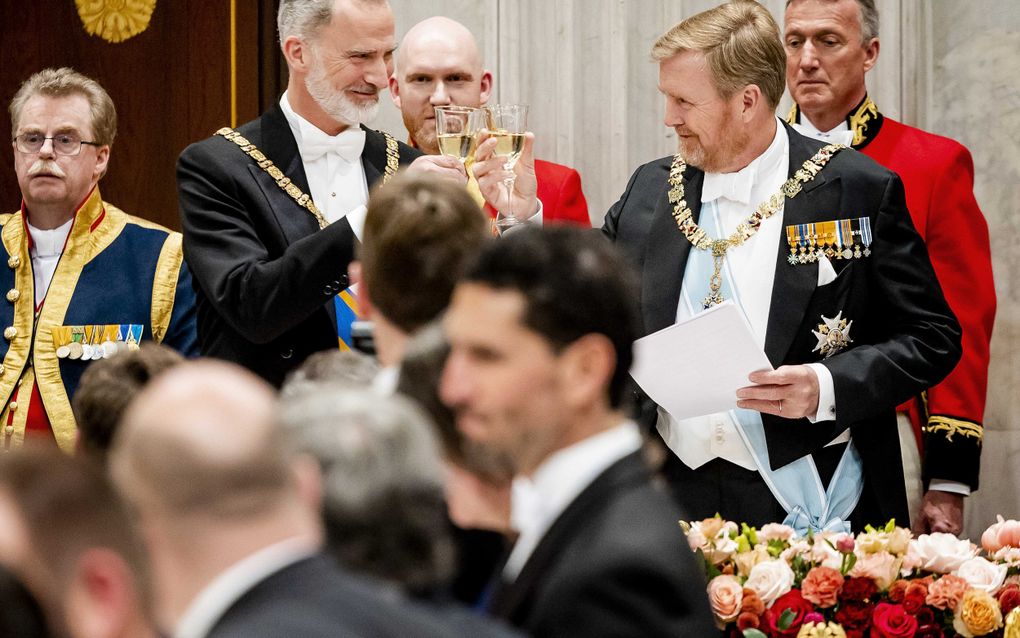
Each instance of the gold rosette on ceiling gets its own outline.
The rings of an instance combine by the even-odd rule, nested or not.
[[[119,43],[141,33],[148,28],[157,0],[75,0],[78,14],[86,30],[89,34],[98,36],[112,43]]]

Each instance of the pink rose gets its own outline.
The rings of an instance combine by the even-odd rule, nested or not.
[[[898,576],[902,561],[903,560],[886,551],[881,551],[862,555],[858,554],[856,563],[849,574],[854,577],[863,577],[873,579],[880,590],[886,590]]]
[[[777,599],[791,590],[794,581],[795,575],[787,563],[781,560],[774,560],[759,563],[753,567],[744,586],[754,591],[768,607]]]
[[[989,527],[982,535],[982,546],[990,553],[995,552],[1004,547],[1020,547],[1020,521],[1014,520],[1006,520],[1005,521],[1001,515],[997,516],[998,522]]]
[[[815,567],[810,570],[802,582],[801,589],[803,598],[817,606],[823,608],[833,607],[837,601],[837,597],[845,580],[838,570],[827,567]]]
[[[713,612],[722,626],[735,620],[741,611],[742,596],[742,586],[736,577],[729,575],[719,575],[710,581],[707,588],[709,601]]]
[[[796,532],[793,528],[782,524],[774,523],[768,523],[763,526],[759,532],[759,537],[765,541],[773,540],[790,541],[794,536]]]
[[[965,579],[952,575],[945,575],[933,582],[929,587],[925,603],[936,608],[955,612],[965,593],[970,587]]]

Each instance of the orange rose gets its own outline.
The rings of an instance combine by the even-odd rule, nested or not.
[[[842,588],[844,579],[838,570],[822,566],[810,570],[802,582],[802,597],[820,608],[829,608],[836,604],[838,594]]]
[[[944,575],[930,585],[925,602],[929,605],[936,608],[955,612],[964,595],[970,587],[966,580],[960,577],[952,575]]]
[[[966,638],[971,638],[988,634],[1003,625],[1002,614],[997,602],[991,595],[984,591],[970,588],[964,595],[959,605],[958,611],[954,618],[953,626],[956,631]]]
[[[710,581],[708,587],[708,597],[714,614],[722,624],[734,621],[741,611],[742,593],[742,587],[737,578],[731,575],[719,575]]]

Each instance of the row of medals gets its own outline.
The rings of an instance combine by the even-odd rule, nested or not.
[[[106,341],[100,344],[87,344],[79,342],[74,342],[57,348],[56,353],[57,357],[85,361],[89,360],[108,359],[118,354],[138,349],[139,345],[135,342],[113,341]]]
[[[791,264],[798,263],[802,264],[815,262],[823,255],[830,259],[846,259],[868,257],[871,253],[870,248],[856,243],[852,246],[843,246],[835,243],[831,245],[824,243],[818,245],[814,243],[807,245],[800,243],[796,245],[791,245],[788,260]]]

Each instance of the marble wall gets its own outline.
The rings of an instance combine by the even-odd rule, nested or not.
[[[1020,518],[1020,330],[1020,13],[1014,0],[985,0],[980,10],[955,3],[931,3],[930,62],[931,92],[925,111],[928,129],[957,139],[971,150],[975,164],[975,194],[989,224],[998,307],[992,342],[992,358],[981,476],[981,490],[971,498],[967,524],[972,536],[993,520],[996,514]]]
[[[975,191],[991,229],[999,310],[995,330],[981,490],[968,501],[968,531],[975,538],[997,513],[1020,518],[1020,463],[1020,399],[1020,144],[1020,14],[1014,0],[984,0],[980,5],[920,0],[880,0],[882,55],[868,79],[870,93],[885,114],[961,141],[973,151],[977,174]],[[444,14],[464,22],[477,36],[496,85],[494,100],[527,102],[532,106],[530,120],[539,157],[577,167],[581,174],[594,225],[624,189],[631,171],[642,163],[674,152],[675,134],[663,125],[663,102],[657,91],[657,67],[647,55],[655,38],[680,19],[718,4],[714,0],[393,0],[398,36],[423,17]],[[396,135],[405,136],[398,112],[385,100],[378,125]],[[785,0],[763,0],[781,23]],[[785,114],[790,102],[785,99],[779,111]]]

